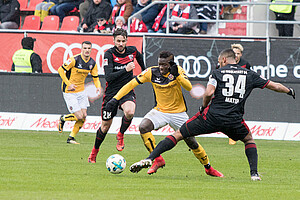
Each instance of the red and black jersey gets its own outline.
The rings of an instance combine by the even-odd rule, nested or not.
[[[251,66],[248,61],[245,60],[241,58],[240,59],[239,63],[236,63],[243,68],[250,69]]]
[[[254,88],[259,88],[263,89],[269,82],[269,80],[265,79],[255,72],[241,67],[237,64],[233,64],[231,65],[227,65],[218,69],[213,71],[209,78],[208,84],[215,86],[214,96],[212,100],[210,105],[205,109],[203,113],[204,118],[211,119],[214,123],[221,124],[219,123],[228,124],[237,123],[243,121],[244,107],[246,100]]]
[[[128,63],[133,62],[135,57],[143,72],[145,68],[145,67],[142,54],[133,46],[127,46],[124,53],[120,54],[116,49],[116,47],[113,47],[107,50],[104,55],[104,64],[105,78],[107,82],[106,84],[105,95],[110,95],[114,96],[119,90],[133,78],[133,71],[127,72],[125,68],[126,67]]]

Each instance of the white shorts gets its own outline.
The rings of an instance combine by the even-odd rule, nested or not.
[[[153,109],[147,113],[144,117],[152,121],[155,130],[165,126],[165,125],[169,124],[169,126],[173,128],[175,131],[181,127],[189,118],[186,112],[176,113],[164,113]]]
[[[73,113],[81,110],[82,109],[86,109],[90,106],[89,101],[87,95],[85,91],[81,91],[83,92],[73,93],[63,93],[63,96],[65,101],[67,105],[67,107],[70,113]]]

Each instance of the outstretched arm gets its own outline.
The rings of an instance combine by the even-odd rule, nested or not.
[[[215,86],[210,84],[208,84],[204,95],[203,98],[203,104],[202,104],[204,108],[208,106],[209,102],[210,102],[215,91]]]
[[[266,87],[267,88],[274,91],[282,93],[285,93],[292,96],[295,100],[295,92],[293,88],[288,88],[280,83],[275,82],[271,81],[270,80]]]
[[[133,79],[121,88],[118,92],[113,98],[117,99],[115,100],[120,100],[121,98],[127,94],[138,85],[140,84],[136,81],[135,77],[134,79]]]

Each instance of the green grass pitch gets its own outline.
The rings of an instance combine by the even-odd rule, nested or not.
[[[71,145],[66,143],[68,132],[61,134],[54,132],[28,131],[0,130],[0,199],[101,199],[105,200],[116,199],[128,200],[139,199],[147,200],[176,199],[189,199],[193,200],[200,199],[210,200],[219,199],[271,199],[283,199],[287,200],[294,199],[300,199],[300,159],[299,155],[300,149],[300,142],[290,141],[277,141],[257,140],[259,159],[259,171],[262,177],[262,181],[254,182],[250,180],[249,167],[244,151],[244,145],[240,142],[233,146],[228,145],[228,139],[222,138],[197,138],[208,154],[212,166],[222,172],[226,176],[223,178],[210,177],[206,175],[203,167],[188,149],[184,142],[179,142],[175,148],[163,154],[166,161],[166,167],[157,171],[155,175],[148,175],[146,169],[136,174],[129,172],[129,165],[146,157],[148,154],[139,135],[125,135],[125,150],[119,153],[115,147],[116,143],[115,134],[108,134],[100,149],[96,164],[87,163],[87,159],[94,143],[95,133],[79,133],[76,138],[82,144],[78,145]],[[120,153],[127,160],[127,167],[123,173],[116,175],[108,173],[105,164],[106,160],[110,155]],[[157,143],[165,137],[156,136]]]

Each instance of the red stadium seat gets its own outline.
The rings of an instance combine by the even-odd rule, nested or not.
[[[77,16],[67,16],[65,17],[64,17],[60,30],[61,31],[77,31],[77,27],[79,26],[79,17]]]
[[[28,3],[28,0],[18,0],[18,1],[20,5],[20,11],[24,11],[27,7]]]
[[[23,25],[22,30],[39,30],[40,28],[40,22],[41,24],[40,18],[39,16],[29,15],[27,17],[26,15]]]
[[[44,1],[42,0],[30,0],[29,3],[28,7],[22,10],[23,11],[35,11],[36,5]]]
[[[51,16],[46,16],[44,19],[41,29],[42,30],[49,30],[58,31],[59,29],[59,17],[55,15],[49,15]]]

